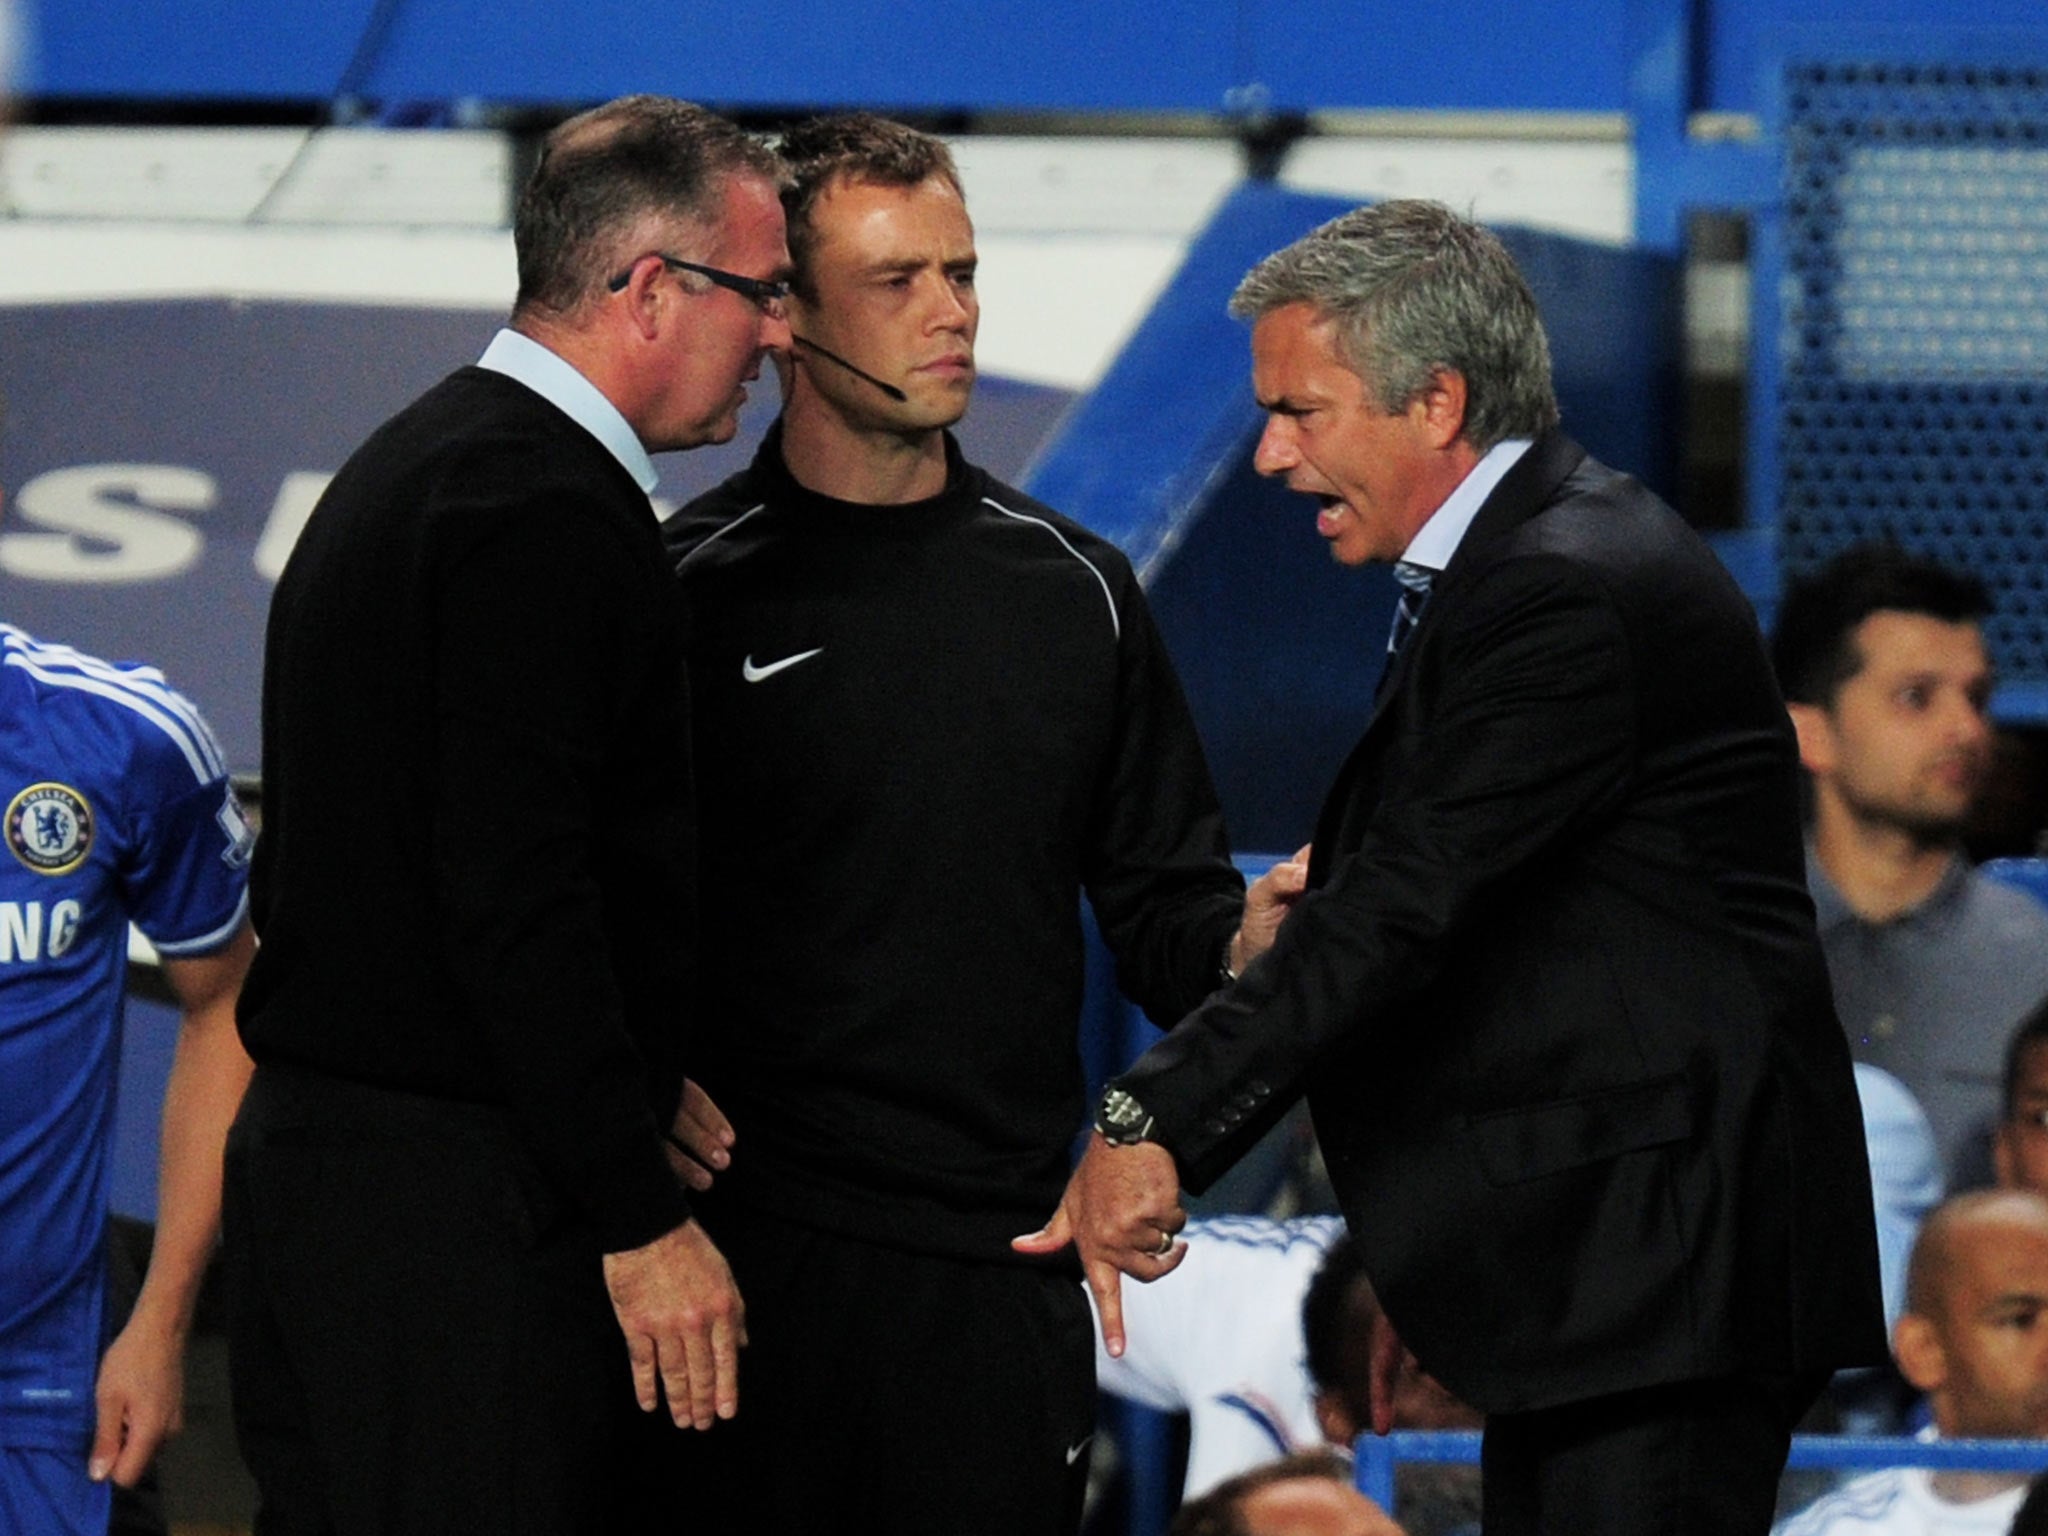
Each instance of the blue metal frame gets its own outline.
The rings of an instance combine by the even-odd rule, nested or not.
[[[1424,9],[1391,26],[1383,9],[1338,0],[1183,0],[1167,7],[1136,0],[986,0],[969,8],[934,0],[850,7],[819,0],[767,0],[747,8],[681,7],[655,21],[625,0],[559,0],[549,5],[491,5],[472,0],[184,0],[25,0],[20,7],[40,42],[21,83],[30,94],[101,99],[323,100],[342,90],[376,104],[381,119],[443,120],[454,102],[563,104],[654,88],[725,106],[760,110],[853,105],[896,111],[1192,112],[1230,116],[1333,108],[1618,111],[1623,60],[1613,19],[1624,0],[1555,0],[1541,8],[1504,8],[1478,27],[1461,8]]]
[[[1784,209],[1788,117],[1787,70],[1796,63],[1841,60],[1907,63],[2000,64],[2048,62],[2048,26],[2035,29],[1782,23],[1759,34],[1755,90],[1763,136],[1756,152],[1755,178],[1745,194],[1717,204],[1688,193],[1688,206],[1724,206],[1751,214],[1751,344],[1749,352],[1746,495],[1751,526],[1776,531],[1781,519],[1779,500],[1783,469],[1778,430],[1784,383],[1783,292],[1789,268]],[[1741,180],[1722,183],[1716,190],[1734,195],[1745,190]],[[1639,0],[1646,4],[1685,4],[1687,0]]]
[[[1764,20],[1745,12],[1716,15],[1700,0],[1631,0],[1628,13],[1629,84],[1637,160],[1637,238],[1642,249],[1674,253],[1682,249],[1689,212],[1715,208],[1748,214],[1750,231],[1750,345],[1748,350],[1745,489],[1748,527],[1715,541],[1768,626],[1780,586],[1787,513],[1785,411],[1791,398],[1786,303],[1794,256],[1788,222],[1793,143],[1788,81],[1794,66],[1869,62],[1910,67],[2048,67],[2048,25],[2031,24],[2032,12],[2001,6],[1966,18],[1933,13],[1906,23],[1897,9],[1875,4],[1832,6],[1803,21]],[[1719,48],[1723,92],[1730,51],[1745,61],[1759,133],[1748,143],[1695,142],[1689,129],[1695,112],[1718,104],[1703,49]],[[2048,684],[2031,649],[2021,665],[2001,648],[2007,674],[1993,701],[1994,715],[2006,722],[2048,722]],[[2004,624],[2000,647],[2034,618],[2029,597]],[[2015,558],[2023,573],[2048,562],[2030,548]],[[2027,507],[2025,516],[2048,519],[2048,508]],[[1985,557],[1995,566],[2008,557],[1993,551]],[[1938,440],[1928,452],[1939,459],[1946,451]],[[2048,545],[2048,529],[2027,538]]]
[[[2048,1468],[2048,1441],[1966,1439],[1930,1441],[1901,1437],[1795,1435],[1787,1468],[1870,1469],[1904,1466],[1941,1469],[2035,1473]],[[1384,1437],[1362,1435],[1355,1445],[1355,1487],[1390,1510],[1394,1507],[1395,1466],[1403,1461],[1476,1465],[1480,1461],[1481,1433],[1476,1431],[1396,1431]]]
[[[1234,190],[1191,246],[1183,264],[1095,389],[1077,405],[1025,472],[1023,488],[1117,543],[1145,579],[1176,546],[1185,521],[1205,504],[1205,492],[1230,466],[1261,420],[1248,381],[1246,330],[1225,311],[1229,296],[1251,265],[1305,232],[1304,196],[1254,181]]]

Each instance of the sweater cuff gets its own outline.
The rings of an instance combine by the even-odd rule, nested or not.
[[[617,1253],[644,1246],[691,1219],[692,1210],[686,1191],[670,1164],[650,1123],[637,1128],[633,1136],[600,1150],[585,1164],[582,1177],[581,1202],[604,1253]]]

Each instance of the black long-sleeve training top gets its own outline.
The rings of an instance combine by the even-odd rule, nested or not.
[[[889,506],[851,505],[805,491],[783,466],[778,426],[748,469],[673,517],[664,531],[688,599],[702,854],[705,1008],[691,1063],[739,1134],[724,1194],[799,1221],[920,1251],[1009,1259],[1008,1238],[1041,1225],[1057,1203],[1085,1112],[1076,1028],[1084,978],[1080,896],[1086,890],[1128,993],[1162,1024],[1175,1021],[1211,989],[1243,898],[1197,733],[1133,571],[1112,545],[966,463],[950,440],[947,488],[928,502]]]

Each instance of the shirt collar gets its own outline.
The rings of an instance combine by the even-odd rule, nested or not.
[[[652,494],[660,478],[637,434],[610,400],[572,365],[544,345],[512,329],[500,329],[479,360],[478,366],[514,379],[550,402],[596,438],[621,464],[645,493]]]
[[[1954,854],[1937,885],[1922,902],[1878,926],[1943,919],[1962,900],[1972,872],[1969,860],[1959,851]],[[1848,923],[1864,921],[1850,905],[1827,873],[1810,840],[1806,852],[1808,888],[1816,909],[1817,929],[1824,933]]]
[[[1399,564],[1439,573],[1447,568],[1483,503],[1510,469],[1532,445],[1533,439],[1507,439],[1490,449],[1422,526],[1402,555]]]

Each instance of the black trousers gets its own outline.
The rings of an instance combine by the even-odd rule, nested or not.
[[[1489,1414],[1481,1452],[1484,1536],[1767,1536],[1794,1425],[1817,1395],[1826,1376],[1804,1381],[1735,1378],[1670,1384],[1529,1412]]]
[[[1077,1278],[1003,1262],[980,1263],[906,1252],[768,1218],[724,1219],[708,1200],[699,1210],[733,1267],[746,1304],[750,1344],[741,1356],[739,1415],[683,1445],[675,1479],[691,1489],[692,1530],[720,1536],[824,1536],[886,1531],[893,1536],[1070,1536],[1079,1524],[1095,1410],[1091,1316]]]
[[[238,1443],[258,1486],[257,1536],[437,1536],[466,1531],[557,1536],[653,1528],[650,1445],[668,1425],[638,1414],[623,1340],[610,1308],[595,1241],[526,1168],[498,1111],[399,1094],[267,1066],[258,1070],[228,1141],[224,1198],[224,1269],[230,1308],[230,1363]],[[672,1496],[664,1529],[674,1529],[680,1498]]]

